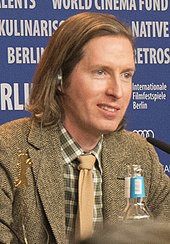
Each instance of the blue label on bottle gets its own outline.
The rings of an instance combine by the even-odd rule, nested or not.
[[[133,198],[141,197],[145,197],[145,192],[144,181],[144,177],[142,176],[135,176],[137,177],[132,177],[130,181],[130,197]]]

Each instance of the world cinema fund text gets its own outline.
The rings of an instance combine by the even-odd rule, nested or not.
[[[167,98],[167,93],[168,87],[166,83],[165,85],[165,82],[160,83],[162,84],[153,84],[155,83],[147,84],[137,84],[133,83],[132,86],[133,91],[132,92],[132,106],[134,110],[143,110],[148,109],[148,102],[152,102],[156,103],[161,102],[166,102]]]
[[[91,10],[89,9],[94,8],[97,10],[133,10],[133,11],[137,10],[142,11],[142,10],[151,11],[166,11],[168,8],[168,0],[51,0],[49,4],[50,5],[52,4],[53,9],[85,10]],[[33,9],[37,7],[37,2],[39,1],[33,0],[0,0],[0,8],[5,9]]]
[[[142,10],[151,11],[166,11],[168,8],[169,3],[168,0],[51,0],[53,7],[53,9],[71,9],[76,10],[74,9],[85,10],[89,10],[93,7],[97,10],[115,10],[113,11],[120,10],[129,10],[133,11],[137,10],[142,11]]]

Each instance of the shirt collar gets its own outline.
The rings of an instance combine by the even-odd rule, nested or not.
[[[59,125],[60,129],[60,135],[61,149],[62,155],[64,159],[65,163],[70,163],[78,157],[83,154],[84,154],[84,152],[82,148],[80,146],[72,137],[62,124]],[[103,135],[98,143],[89,153],[95,155],[96,159],[97,158],[100,171],[102,172],[101,161],[102,144],[103,140]]]

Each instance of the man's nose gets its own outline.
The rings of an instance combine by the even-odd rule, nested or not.
[[[113,97],[118,99],[122,97],[123,95],[122,83],[119,77],[111,77],[113,78],[109,79],[106,91],[106,94],[110,96],[114,96]]]

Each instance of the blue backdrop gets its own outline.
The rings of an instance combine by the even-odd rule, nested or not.
[[[127,128],[143,135],[157,138],[170,144],[170,99],[169,94],[170,72],[170,4],[168,0],[69,0],[45,0],[41,1],[35,0],[0,0],[0,67],[0,124],[21,117],[30,116],[23,108],[29,96],[30,85],[36,66],[50,37],[55,29],[68,17],[77,13],[87,11],[110,13],[127,23],[132,27],[132,31],[136,41],[136,66],[137,70],[133,82],[133,88],[132,99],[127,114]],[[170,156],[156,148],[166,173],[170,176]]]

